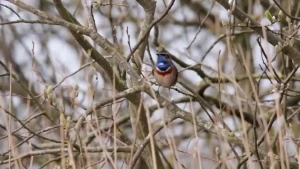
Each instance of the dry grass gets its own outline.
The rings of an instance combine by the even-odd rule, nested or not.
[[[298,38],[300,1],[291,0],[273,5],[267,0],[253,1],[233,1],[231,5],[225,0],[181,1],[155,1],[149,0],[127,1],[96,1],[92,4],[89,0],[65,1],[55,0],[51,1],[31,2],[14,0],[0,1],[0,168],[32,169],[39,168],[94,168],[191,169],[206,168],[293,169],[299,168],[299,105],[299,55]],[[180,71],[178,82],[171,90],[161,88],[159,93],[155,92],[158,88],[151,73],[155,52],[165,50],[172,53],[173,60]],[[271,22],[263,14],[268,10],[276,19]]]

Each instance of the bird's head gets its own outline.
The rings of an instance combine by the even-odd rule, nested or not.
[[[172,64],[172,61],[169,54],[165,53],[158,53],[157,56],[157,61],[156,66],[159,70],[164,71],[168,69]]]

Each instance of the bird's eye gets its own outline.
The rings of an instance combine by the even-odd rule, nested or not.
[[[168,59],[171,57],[167,54],[164,54],[164,56],[167,60]]]

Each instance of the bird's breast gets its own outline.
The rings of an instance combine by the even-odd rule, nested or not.
[[[177,77],[177,73],[173,67],[170,67],[168,70],[164,71],[162,71],[156,68],[154,71],[154,76],[156,80],[156,82],[160,85],[164,87],[168,87],[168,88],[175,84],[176,79]]]
[[[156,66],[155,72],[159,75],[163,76],[173,73],[171,72],[175,70],[170,66],[169,67],[169,68],[165,70],[162,70],[157,67]]]

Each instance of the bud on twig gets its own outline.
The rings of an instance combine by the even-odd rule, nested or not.
[[[268,9],[265,13],[265,15],[270,22],[272,23],[276,22],[274,21],[275,17],[274,19],[272,15],[269,11]]]
[[[278,14],[278,18],[277,16],[278,21],[281,21],[283,18],[283,13],[281,9]]]

